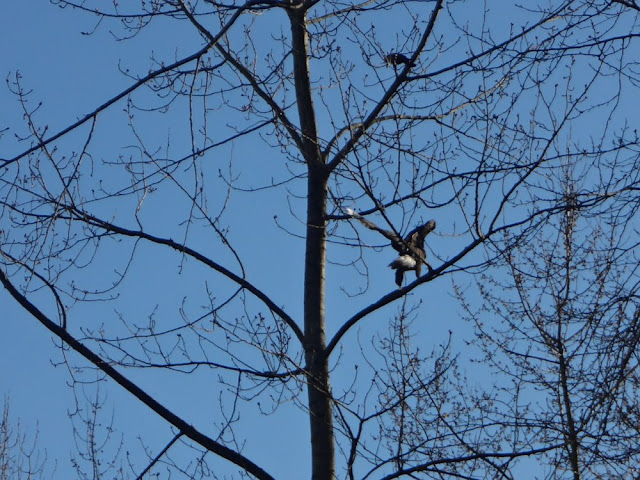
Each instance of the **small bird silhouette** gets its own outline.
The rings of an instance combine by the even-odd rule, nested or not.
[[[387,65],[396,67],[400,65],[408,65],[411,67],[415,67],[417,63],[411,62],[408,57],[401,53],[388,53],[384,58]]]

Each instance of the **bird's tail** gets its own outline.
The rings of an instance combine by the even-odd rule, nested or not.
[[[388,265],[393,269],[397,269],[402,271],[415,269],[417,264],[415,259],[409,255],[402,255],[393,261]]]

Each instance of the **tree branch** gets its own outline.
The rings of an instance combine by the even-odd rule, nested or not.
[[[201,49],[193,54],[167,66],[151,72],[137,81],[132,85],[107,101],[77,121],[62,130],[23,152],[9,159],[4,159],[0,158],[0,167],[5,167],[44,147],[74,130],[88,121],[96,118],[102,112],[140,87],[144,85],[150,80],[199,58],[215,45],[227,32],[243,12],[251,7],[252,5],[261,3],[260,1],[252,0],[247,2],[244,6],[234,13],[230,20],[220,31],[217,35],[209,37],[209,43]]]
[[[79,341],[69,333],[50,319],[23,295],[16,288],[5,275],[4,271],[0,270],[0,281],[9,294],[27,311],[45,327],[83,357],[102,371],[108,376],[165,420],[175,427],[184,435],[211,452],[227,460],[245,470],[261,480],[276,480],[272,476],[246,457],[207,436],[168,409],[134,383],[119,372],[90,349]]]
[[[408,73],[410,69],[410,64],[414,62],[424,47],[433,29],[438,14],[443,4],[443,0],[437,0],[431,15],[424,34],[416,50],[409,60],[409,62],[395,80],[359,127],[354,131],[352,136],[340,150],[335,155],[328,164],[331,170],[337,167],[352,150],[369,128],[372,125],[376,122],[380,114],[384,108],[397,92],[402,84],[407,78]]]
[[[239,276],[195,250],[169,239],[158,237],[139,230],[132,230],[121,227],[76,210],[75,213],[81,217],[80,219],[88,223],[108,231],[130,237],[144,239],[160,245],[165,245],[175,250],[188,255],[222,274],[248,291],[261,300],[270,310],[281,318],[292,330],[298,339],[302,342],[304,337],[302,331],[291,316],[288,315],[282,308],[277,305],[263,292],[245,279]]]

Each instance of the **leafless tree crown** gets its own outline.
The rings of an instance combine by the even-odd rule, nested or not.
[[[54,0],[54,4],[79,18],[86,43],[114,40],[122,59],[95,76],[117,73],[127,87],[95,92],[95,103],[80,111],[49,111],[35,80],[13,70],[6,79],[14,115],[0,137],[0,279],[7,295],[55,337],[75,388],[104,377],[157,414],[166,427],[166,444],[155,450],[142,441],[137,459],[103,461],[102,475],[208,478],[228,472],[259,479],[281,478],[288,458],[264,459],[256,436],[266,418],[278,418],[284,430],[303,418],[309,433],[288,443],[308,455],[306,475],[316,480],[419,478],[518,478],[523,464],[536,463],[541,478],[634,478],[638,476],[638,293],[637,220],[639,179],[637,122],[639,7],[635,1],[554,1],[519,5],[498,1],[368,1],[359,3],[307,0],[164,0],[121,2]],[[417,261],[416,272],[395,285],[388,267],[395,249]],[[88,395],[93,409],[76,416],[76,438],[85,438],[96,425],[102,397]],[[199,411],[190,399],[211,395],[210,410]],[[123,455],[120,437],[110,439],[107,455]],[[186,397],[179,406],[171,401],[173,385],[180,385]],[[435,327],[452,324],[465,329],[440,336]],[[93,465],[101,461],[94,451],[83,458]]]

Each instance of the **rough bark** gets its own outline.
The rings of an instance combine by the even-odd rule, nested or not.
[[[292,10],[289,15],[292,31],[292,42],[294,77],[302,141],[302,151],[308,170],[307,219],[304,292],[304,344],[307,375],[308,401],[310,425],[312,465],[312,480],[331,480],[335,478],[335,453],[331,393],[326,345],[324,292],[325,287],[326,231],[326,217],[328,186],[328,170],[318,144],[317,128],[310,79],[308,60],[308,37],[304,8]]]
[[[326,350],[324,294],[325,284],[326,232],[324,216],[327,200],[326,175],[317,169],[310,168],[308,184],[308,211],[305,274],[305,291],[304,308],[305,330],[305,351],[308,385],[309,414],[311,431],[312,463],[312,479],[317,480],[332,480],[335,476],[335,454],[333,434],[332,407],[328,365]]]

